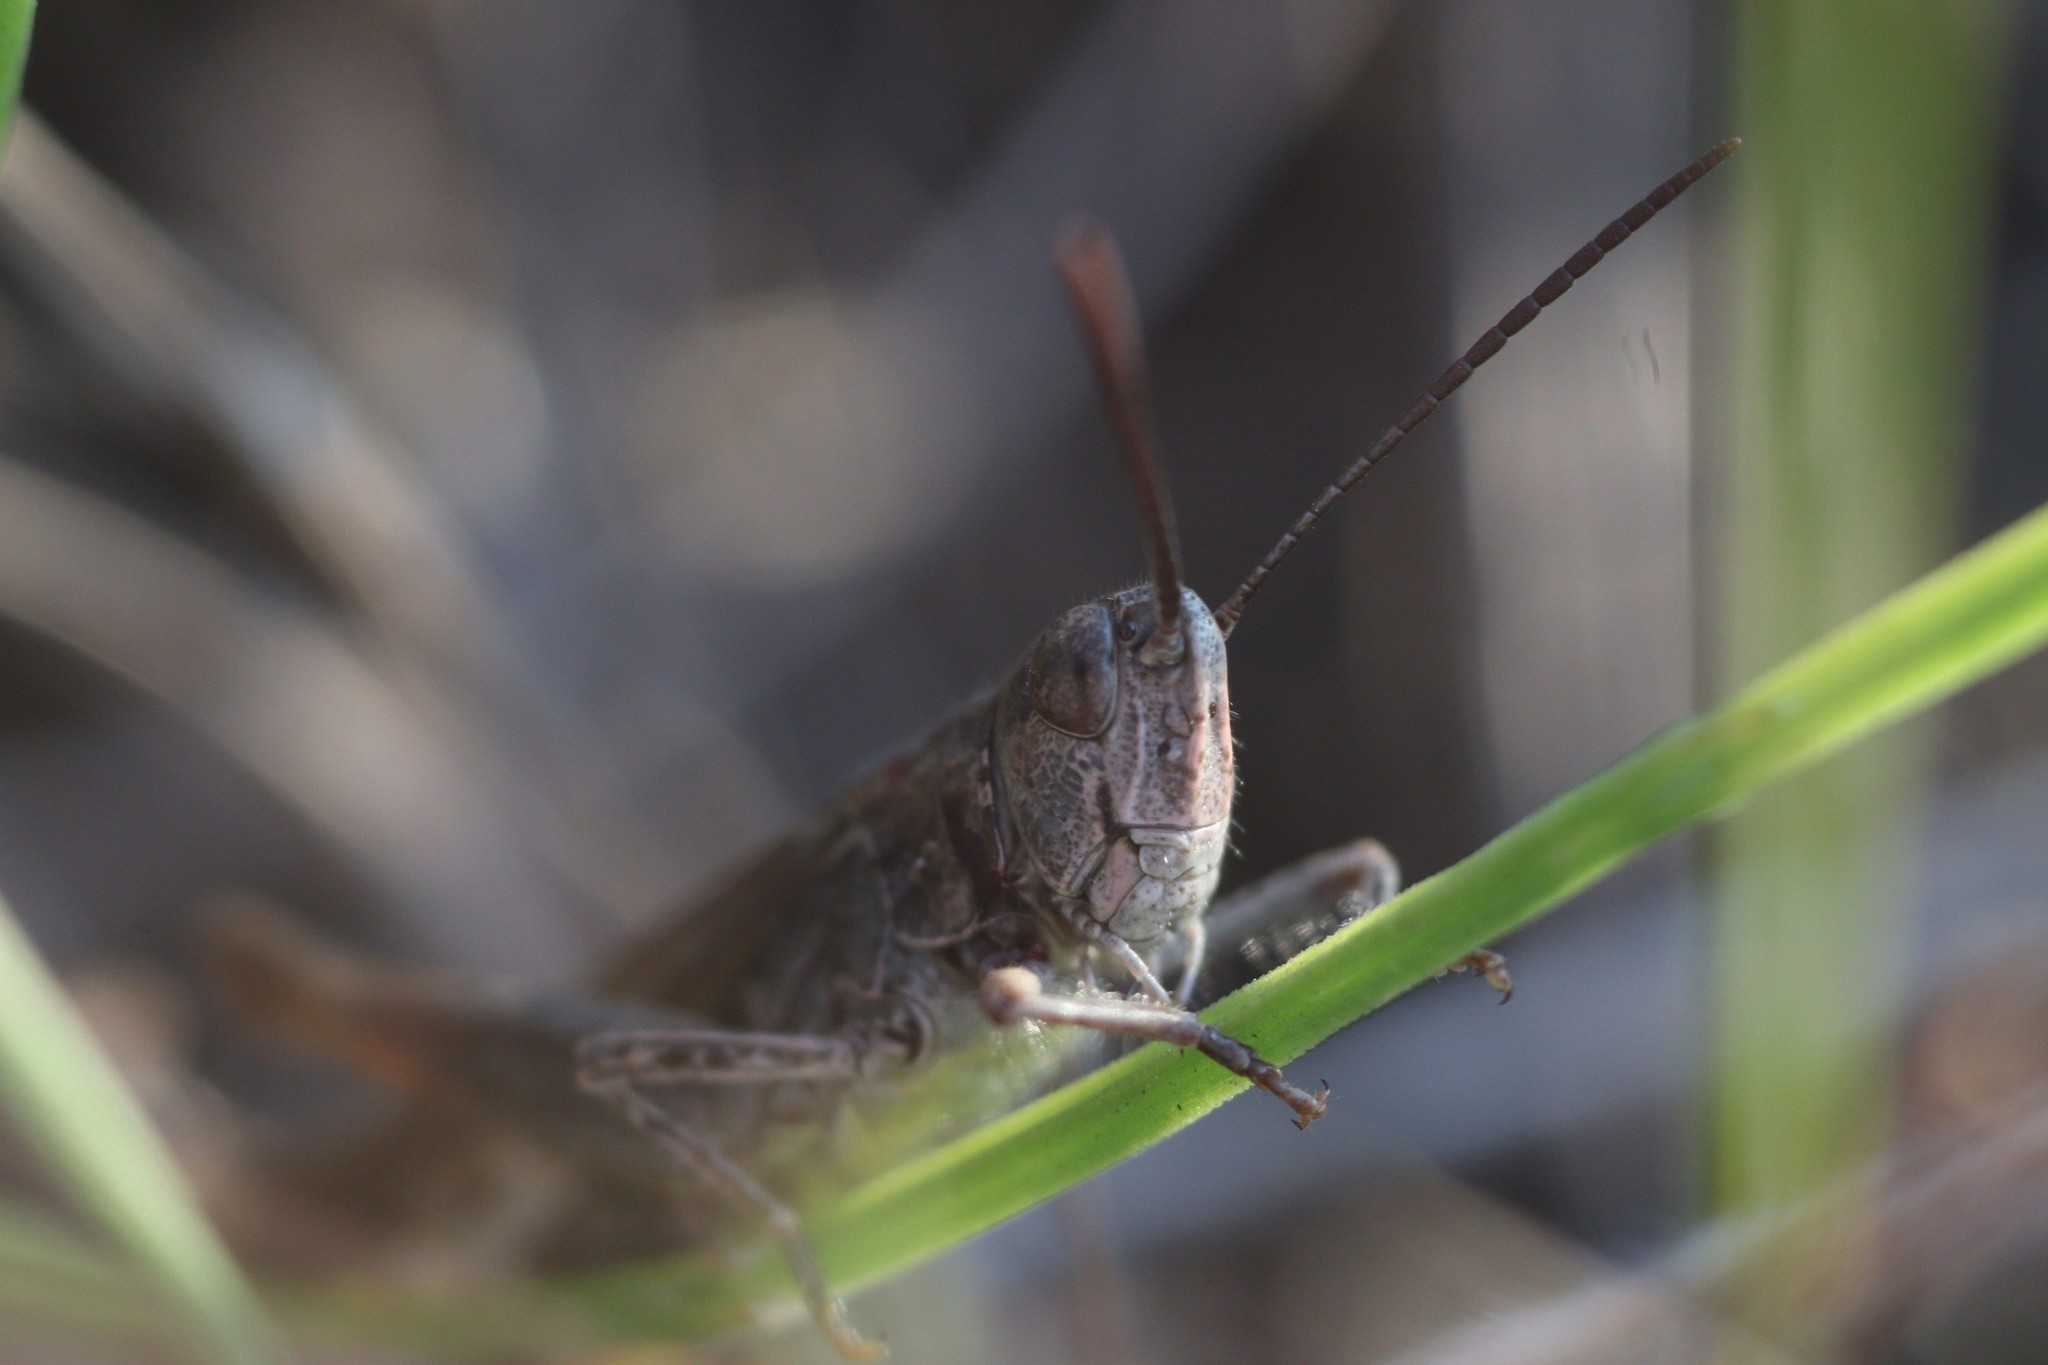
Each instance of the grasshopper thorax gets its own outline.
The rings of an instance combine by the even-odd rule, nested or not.
[[[994,729],[994,755],[1002,798],[1031,869],[1072,912],[1134,943],[1153,939],[1201,912],[1214,893],[1225,848],[1235,782],[1224,639],[1209,610],[1192,591],[1181,587],[1179,619],[1163,632],[1154,587],[1148,583],[1072,608],[1042,634],[1002,688]]]

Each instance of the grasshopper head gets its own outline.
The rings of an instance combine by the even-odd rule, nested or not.
[[[1109,417],[1138,493],[1150,581],[1065,613],[1044,633],[1000,696],[994,747],[1007,806],[1036,869],[1052,887],[1113,933],[1132,941],[1149,940],[1203,911],[1216,884],[1234,788],[1224,644],[1252,595],[1337,501],[1570,284],[1737,148],[1733,138],[1702,155],[1639,202],[1501,319],[1299,517],[1240,586],[1212,612],[1182,582],[1170,499],[1155,448],[1135,307],[1115,244],[1099,223],[1079,222],[1064,234],[1055,260],[1087,342]]]
[[[1084,332],[1103,395],[1138,495],[1149,581],[1067,611],[1043,633],[999,696],[993,745],[997,776],[1008,811],[1036,873],[1078,913],[1131,942],[1151,941],[1204,911],[1217,885],[1234,789],[1224,634],[1201,598],[1183,586],[1170,495],[1154,446],[1134,304],[1113,241],[1101,226],[1084,222],[1068,230],[1056,261]]]
[[[1214,893],[1225,848],[1235,781],[1224,640],[1208,609],[1192,591],[1175,585],[1176,608],[1163,623],[1156,585],[1145,584],[1075,607],[1046,629],[1003,688],[995,728],[995,756],[1010,817],[1038,874],[1061,896],[1083,904],[1092,919],[1130,941],[1153,939],[1204,908]]]

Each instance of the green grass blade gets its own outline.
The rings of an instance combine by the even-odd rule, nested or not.
[[[196,1358],[254,1365],[284,1357],[257,1299],[196,1209],[183,1180],[145,1117],[0,900],[0,1096],[51,1169],[149,1273],[166,1299],[184,1310],[198,1334]],[[49,1314],[66,1308],[64,1290],[94,1283],[77,1251],[48,1249],[60,1245],[20,1218],[0,1224],[0,1302],[27,1297]],[[4,139],[17,105],[35,8],[34,0],[0,0],[0,139]],[[131,1293],[114,1300],[103,1291],[98,1302],[74,1301],[83,1316],[102,1321],[125,1314],[139,1323],[157,1320]]]
[[[1714,647],[1722,694],[1938,562],[1955,541],[1998,196],[1997,145],[2009,50],[2000,0],[1910,0],[1877,8],[1857,0],[1745,0],[1736,7],[1737,121],[1748,137],[1735,211],[1733,451],[1725,467]],[[1902,1001],[1920,829],[1935,781],[1938,729],[1913,724],[1776,790],[1711,840],[1714,971],[1710,1183],[1718,1212],[1740,1214],[1798,1202],[1883,1146],[1891,1113],[1889,1024]],[[1759,1264],[1740,1306],[1749,1327],[1797,1354],[1827,1354],[1803,1335],[1816,1324],[1783,1265]],[[1835,1255],[1833,1273],[1856,1276],[1854,1252]]]
[[[256,1297],[197,1210],[179,1170],[4,903],[0,901],[0,1093],[28,1140],[83,1208],[93,1214],[152,1280],[165,1300],[183,1311],[195,1330],[195,1358],[256,1365],[284,1357]]]
[[[36,5],[34,0],[0,0],[0,146],[4,143],[19,97]]]
[[[1716,710],[1666,731],[1611,768],[1364,920],[1217,1005],[1206,1018],[1286,1062],[1469,952],[1518,928],[1673,831],[1732,810],[1752,794],[1949,695],[2048,643],[2048,509],[2042,509],[1819,641]],[[1245,1087],[1203,1058],[1153,1045],[862,1186],[810,1218],[815,1241],[836,1283],[868,1284],[952,1247],[1172,1135]],[[365,1287],[295,1305],[308,1326],[347,1337],[467,1347],[534,1341],[697,1337],[753,1321],[762,1304],[787,1301],[788,1281],[774,1253],[759,1247],[737,1257],[677,1259],[475,1299],[405,1300]],[[1348,1104],[1341,1095],[1326,1123],[1343,1123]]]

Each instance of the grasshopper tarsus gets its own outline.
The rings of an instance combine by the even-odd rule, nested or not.
[[[1319,1082],[1318,1089],[1311,1098],[1314,1106],[1314,1113],[1301,1113],[1294,1121],[1294,1126],[1299,1130],[1305,1130],[1311,1122],[1320,1117],[1326,1110],[1331,1088],[1329,1082],[1325,1079]]]
[[[1469,972],[1479,975],[1498,993],[1497,1003],[1504,1005],[1512,998],[1515,988],[1506,957],[1494,950],[1476,949],[1438,973],[1439,977],[1452,972],[1461,974]]]
[[[1499,993],[1498,1004],[1505,1005],[1513,996],[1515,988],[1505,956],[1492,950],[1479,949],[1468,955],[1465,962]]]
[[[1208,1025],[1202,1025],[1203,1034],[1197,1045],[1203,1054],[1281,1100],[1295,1113],[1294,1125],[1302,1130],[1326,1113],[1329,1089],[1326,1083],[1312,1094],[1288,1081],[1280,1068],[1266,1061],[1248,1046]]]

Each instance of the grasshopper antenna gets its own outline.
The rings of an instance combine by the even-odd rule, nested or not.
[[[1184,653],[1180,557],[1170,494],[1157,450],[1141,336],[1132,293],[1119,251],[1109,231],[1097,221],[1082,218],[1061,231],[1055,253],[1056,264],[1089,347],[1099,388],[1138,495],[1150,578],[1155,594],[1158,625],[1138,657],[1153,665],[1176,663]]]
[[[1287,531],[1234,593],[1213,613],[1219,628],[1227,639],[1249,601],[1275,569],[1339,499],[1432,414],[1481,365],[1503,349],[1509,337],[1523,329],[1601,261],[1684,192],[1737,150],[1741,139],[1732,137],[1709,150],[1656,188],[1610,224],[1508,312],[1437,379],[1412,407],[1313,501],[1311,507]]]

